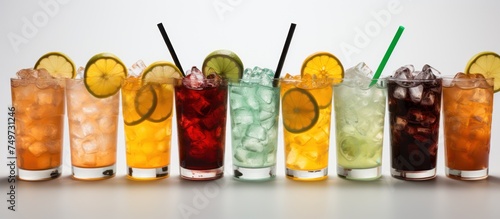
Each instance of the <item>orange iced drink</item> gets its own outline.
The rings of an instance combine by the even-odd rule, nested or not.
[[[23,69],[17,73],[19,79],[11,79],[11,85],[12,103],[15,108],[16,151],[17,155],[18,178],[22,180],[34,181],[51,179],[60,176],[61,172],[63,141],[63,125],[65,109],[65,96],[64,80],[53,78],[47,71],[43,70]]]
[[[325,178],[327,174],[330,128],[332,89],[331,80],[325,79],[318,79],[285,77],[281,82],[281,88],[282,112],[284,131],[285,155],[287,177],[300,180],[319,180]]]
[[[446,173],[448,177],[463,179],[478,179],[487,178],[490,147],[493,103],[493,78],[485,79],[482,75],[476,74],[470,74],[458,73],[455,78],[444,78],[443,83],[443,105],[444,127],[444,136],[446,159]]]
[[[168,177],[169,173],[171,143],[173,104],[173,94],[174,90],[172,77],[181,77],[180,71],[172,64],[168,62],[155,62],[146,68],[139,77],[129,77],[125,80],[121,90],[122,98],[122,105],[126,146],[127,178],[135,180],[151,180],[164,178]]]

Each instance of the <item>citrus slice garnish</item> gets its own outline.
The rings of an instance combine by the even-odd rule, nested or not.
[[[241,60],[234,52],[227,50],[216,50],[208,55],[205,59],[202,66],[202,70],[205,75],[208,75],[212,73],[217,73],[223,78],[227,79],[230,81],[236,81],[242,78],[243,70],[243,65]]]
[[[327,52],[318,52],[311,55],[305,59],[302,65],[301,70],[301,76],[310,75],[315,75],[320,78],[323,77],[334,78],[338,79],[344,77],[344,70],[343,66],[337,57]]]
[[[344,70],[343,66],[337,57],[330,53],[326,52],[318,52],[311,55],[305,59],[301,68],[301,78],[307,77],[314,78],[312,77],[321,78],[329,78],[334,79],[334,84],[339,83],[344,76]],[[332,93],[333,88],[331,86],[330,88],[310,90],[310,91],[316,99],[320,108],[325,108],[330,106],[332,99],[330,93]]]
[[[282,100],[282,112],[284,128],[292,133],[300,133],[308,130],[315,125],[318,120],[319,116],[319,108],[317,102],[311,94],[307,91],[302,89],[296,88],[292,88],[284,93]]]
[[[137,125],[147,119],[152,114],[156,107],[157,103],[157,96],[155,91],[152,85],[148,85],[142,86],[140,82],[139,78],[128,78],[124,84],[122,92],[122,101],[123,119],[125,124],[129,126]]]
[[[72,60],[67,56],[59,52],[50,52],[45,54],[39,58],[34,67],[34,69],[40,69],[44,68],[48,71],[50,75],[56,78],[74,78],[76,74],[75,66]]]
[[[489,78],[494,77],[494,91],[497,92],[500,90],[500,56],[493,52],[485,51],[487,52],[480,52],[470,59],[465,69],[465,74],[474,73],[482,74],[485,78]]]
[[[170,83],[172,79],[181,79],[183,76],[179,69],[171,62],[162,61],[158,61],[153,63],[147,67],[142,74],[141,78],[143,84],[150,84],[157,95],[157,101],[156,108],[153,112],[147,119],[153,122],[160,122],[165,120],[171,116],[173,107],[173,83]],[[145,112],[139,112],[141,114]]]
[[[179,69],[172,63],[165,61],[157,61],[146,67],[143,73],[142,74],[142,83],[155,82],[159,83],[168,81],[173,78],[181,79],[183,76]]]
[[[150,118],[156,110],[156,109],[158,105],[158,96],[155,90],[155,87],[159,87],[159,84],[147,84],[140,87],[142,88],[138,90],[136,95],[134,99],[134,103],[136,111],[141,117],[141,119],[137,120],[141,122],[141,120]]]
[[[99,98],[103,98],[111,96],[118,92],[120,89],[123,81],[127,75],[127,70],[125,66],[121,60],[113,54],[107,53],[101,53],[92,57],[87,63],[84,73],[84,83],[88,91],[94,96]]]

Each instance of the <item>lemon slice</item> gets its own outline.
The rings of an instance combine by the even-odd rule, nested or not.
[[[336,79],[344,77],[344,70],[343,66],[337,57],[327,52],[318,52],[311,55],[305,59],[301,68],[301,76],[310,75],[316,75],[316,77],[321,77],[336,78]]]
[[[157,61],[146,67],[143,73],[142,74],[142,81],[143,83],[154,82],[160,83],[162,82],[166,82],[172,79],[172,78],[181,79],[183,76],[179,69],[172,63],[171,62],[163,61]]]
[[[131,126],[136,125],[144,121],[152,114],[156,107],[157,101],[157,97],[156,93],[151,85],[142,86],[139,78],[127,78],[123,86],[122,91],[122,104],[123,118],[125,125]]]
[[[205,75],[208,75],[212,73],[216,73],[229,80],[230,81],[236,81],[242,78],[243,70],[243,65],[241,60],[234,52],[227,50],[216,50],[208,55],[205,59],[202,66],[202,70]]]
[[[156,107],[152,113],[147,119],[153,122],[161,122],[165,120],[171,116],[173,107],[173,83],[169,83],[174,79],[181,79],[183,76],[179,69],[171,62],[162,61],[158,61],[153,63],[146,68],[142,74],[142,84],[151,84],[152,87],[157,96],[157,102]],[[144,112],[137,111],[140,113],[138,114],[143,114]]]
[[[313,96],[307,91],[302,89],[297,88],[293,88],[285,92],[282,99],[282,108],[283,124],[285,129],[292,133],[299,133],[304,132],[308,130],[314,126],[318,120],[319,116],[319,108],[317,103]]]
[[[101,53],[92,57],[88,62],[85,68],[84,75],[84,83],[88,91],[94,96],[98,98],[103,98],[111,96],[115,94],[119,91],[123,81],[127,75],[127,70],[125,66],[121,60],[113,54],[107,53]]]
[[[75,66],[71,59],[67,56],[59,52],[50,52],[46,54],[39,58],[35,65],[33,69],[46,69],[50,75],[56,78],[74,78],[76,74]]]
[[[497,92],[500,90],[500,56],[493,52],[486,51],[484,52],[480,52],[470,59],[465,69],[465,74],[473,73],[477,73],[482,74],[486,78],[494,77],[494,91]]]

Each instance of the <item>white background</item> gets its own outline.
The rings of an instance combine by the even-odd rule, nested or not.
[[[185,70],[194,65],[200,66],[207,54],[216,49],[230,49],[238,54],[246,67],[260,66],[275,69],[291,22],[298,24],[282,73],[298,74],[303,60],[316,51],[327,51],[337,55],[347,69],[363,60],[375,71],[399,24],[406,28],[383,74],[387,75],[400,66],[412,63],[418,68],[427,63],[439,70],[445,75],[452,75],[464,69],[468,60],[476,53],[487,50],[500,53],[500,32],[498,28],[500,1],[452,1],[370,0],[349,1],[327,0],[306,1],[222,0],[155,1],[41,0],[26,1],[0,0],[0,59],[1,77],[0,122],[1,138],[0,152],[0,218],[138,218],[298,218],[302,217],[313,218],[428,218],[461,217],[498,218],[500,198],[500,155],[498,129],[500,122],[498,100],[494,109],[490,169],[490,178],[476,182],[462,182],[446,178],[444,174],[444,158],[442,137],[439,144],[438,176],[435,180],[424,182],[409,182],[393,179],[389,173],[389,141],[387,131],[384,145],[383,178],[372,182],[354,182],[337,178],[335,170],[335,149],[330,150],[330,177],[325,181],[308,183],[291,181],[284,177],[283,152],[279,153],[279,159],[276,180],[262,183],[244,183],[231,179],[231,159],[226,156],[226,174],[223,179],[209,182],[192,182],[179,179],[176,130],[172,142],[172,173],[169,179],[150,182],[135,182],[124,179],[125,171],[123,125],[119,125],[117,177],[104,181],[86,182],[72,180],[69,176],[69,144],[66,129],[63,176],[53,181],[8,183],[7,150],[7,108],[11,101],[9,80],[19,69],[32,67],[39,57],[48,51],[62,51],[72,58],[77,66],[83,66],[92,55],[101,52],[113,52],[128,66],[141,59],[148,64],[158,60],[172,60],[156,26],[160,21],[164,24]],[[7,210],[9,185],[16,185],[16,212]],[[231,152],[228,135],[226,155]],[[282,139],[278,148],[283,151]]]

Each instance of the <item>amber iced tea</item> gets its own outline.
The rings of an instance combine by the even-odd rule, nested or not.
[[[16,110],[15,113],[16,147],[18,171],[18,178],[31,181],[44,180],[58,177],[61,173],[62,154],[63,144],[63,125],[65,109],[65,95],[64,80],[51,78],[46,71],[34,71],[29,69],[18,72],[19,79],[11,79],[11,85],[12,103]]]
[[[459,73],[453,78],[445,78],[443,81],[443,105],[444,127],[444,134],[446,166],[446,173],[449,177],[466,180],[481,179],[488,177],[488,166],[490,146],[491,126],[493,102],[493,78],[486,79],[480,75]]]

